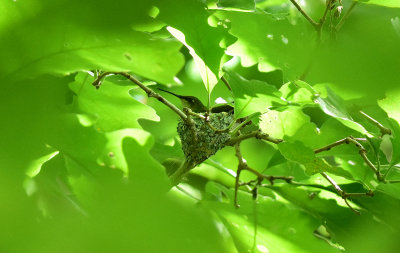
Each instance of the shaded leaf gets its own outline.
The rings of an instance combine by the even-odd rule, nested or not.
[[[247,10],[254,10],[255,8],[255,1],[253,0],[219,0],[217,4],[218,7],[228,8],[230,7]]]
[[[390,164],[390,166],[392,166],[400,162],[400,127],[398,122],[392,119],[389,119],[389,122],[391,126],[392,134],[391,138],[392,146],[392,154]]]
[[[111,7],[107,1],[86,2],[78,1],[63,1],[59,2],[30,0],[30,8],[23,8],[24,3],[14,2],[7,8],[7,12],[12,18],[5,21],[8,28],[7,32],[0,34],[0,51],[3,56],[0,62],[1,70],[0,79],[18,79],[34,77],[41,74],[48,73],[63,75],[83,70],[103,69],[117,71],[131,71],[148,78],[164,83],[174,83],[173,78],[183,64],[183,58],[179,51],[181,44],[169,39],[158,38],[147,33],[133,31],[129,25],[148,22],[151,18],[147,14],[151,6],[151,1],[140,3],[136,3],[124,0],[120,2],[118,6]]]
[[[396,72],[400,63],[400,38],[392,25],[391,20],[396,17],[400,17],[400,8],[390,8],[369,4],[360,4],[364,1],[359,1],[360,3],[355,6],[341,27],[338,32],[331,34],[327,28],[325,35],[318,51],[316,51],[315,57],[312,65],[305,80],[310,83],[316,83],[329,82],[342,91],[355,93],[361,98],[378,99],[382,97],[386,91],[393,89],[397,89],[400,82],[400,76],[391,74]],[[369,2],[386,4],[390,1],[386,1],[374,0]],[[393,4],[399,5],[398,0],[392,0]],[[344,12],[350,8],[344,4]],[[385,46],[382,45],[382,41],[385,41]]]
[[[248,194],[242,193],[238,195],[241,207],[235,210],[231,203],[222,203],[207,201],[202,202],[215,211],[219,216],[232,237],[239,253],[251,251],[263,253],[268,252],[320,252],[321,249],[325,252],[338,252],[333,247],[313,235],[313,232],[320,224],[318,220],[307,213],[295,208],[289,203],[283,203],[269,197],[259,197],[256,201],[252,200]],[[224,189],[224,187],[210,181],[209,189],[215,195],[223,193],[228,195],[231,200],[233,199],[233,189]]]

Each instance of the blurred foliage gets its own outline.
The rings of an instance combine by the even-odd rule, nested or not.
[[[289,0],[181,0],[149,1],[61,0],[2,0],[0,4],[0,113],[2,120],[0,126],[0,252],[262,252],[397,252],[399,247],[400,220],[397,214],[400,207],[400,185],[387,181],[400,181],[400,74],[400,6],[398,0],[343,0],[343,11],[338,13],[341,1],[334,1],[319,34]],[[98,91],[91,85],[98,70],[129,72],[151,88],[163,87],[179,94],[196,96],[206,104],[214,105],[218,101],[234,102],[236,118],[251,117],[252,127],[286,142],[277,145],[254,139],[242,141],[242,153],[250,167],[261,173],[278,176],[292,176],[297,185],[280,181],[260,187],[255,197],[250,187],[241,187],[238,194],[239,210],[234,207],[234,189],[237,161],[232,147],[226,147],[191,171],[180,185],[171,189],[167,172],[184,160],[176,130],[178,116],[154,98],[150,99],[137,86],[118,76],[108,76]],[[362,138],[366,156],[381,172],[386,181],[379,180],[354,145],[342,145],[317,154],[312,151],[349,136]],[[371,190],[375,196],[350,197],[349,204],[361,212],[360,217],[352,212],[320,172],[327,172],[345,192],[361,193]],[[327,5],[324,0],[297,1],[315,22],[319,22]],[[361,109],[393,133],[382,137],[380,128],[359,113]],[[240,178],[242,182],[256,179],[254,175],[244,170]],[[179,107],[179,100],[167,94],[162,94]],[[233,90],[231,92],[220,79],[223,75]]]

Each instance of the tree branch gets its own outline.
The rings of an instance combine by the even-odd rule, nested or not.
[[[148,96],[149,97],[153,97],[155,98],[167,106],[180,116],[182,120],[186,121],[187,117],[182,111],[173,104],[171,103],[162,96],[149,88],[142,83],[131,75],[125,72],[105,72],[101,74],[93,81],[92,85],[96,87],[96,89],[100,89],[102,79],[109,75],[121,75],[125,77],[129,80],[137,85],[143,90],[145,91]]]
[[[335,25],[335,30],[336,32],[340,30],[344,23],[347,19],[349,16],[351,12],[358,2],[356,1],[354,1],[344,15],[336,26]]]
[[[324,172],[321,172],[323,173],[319,173],[329,182],[330,182],[337,192],[342,198],[350,209],[351,210],[358,215],[360,215],[360,212],[356,210],[349,204],[347,200],[349,197],[356,196],[372,196],[374,195],[372,191],[371,191],[364,193],[347,193],[341,189],[339,185],[330,177]]]
[[[239,186],[243,186],[246,185],[248,186],[254,183],[255,183],[255,185],[253,189],[253,195],[258,193],[257,192],[257,186],[259,186],[263,180],[268,180],[270,183],[270,185],[273,185],[275,180],[283,180],[287,182],[287,183],[291,183],[293,179],[292,175],[288,177],[286,176],[279,176],[265,175],[258,171],[248,166],[241,153],[240,148],[240,141],[234,144],[235,150],[235,154],[239,161],[237,173],[235,182],[235,186],[234,203],[235,207],[239,207],[237,199],[238,190]],[[246,170],[256,175],[257,179],[247,182],[243,183],[239,183],[239,178],[242,170]]]
[[[362,111],[359,112],[370,122],[380,129],[382,136],[386,134],[389,135],[393,134],[392,133],[391,129],[389,129],[385,127],[379,122],[364,112]]]
[[[319,24],[314,21],[301,7],[295,0],[290,0],[292,3],[300,12],[310,23],[315,29],[317,29],[319,25]]]
[[[360,155],[366,163],[373,171],[376,175],[377,179],[380,181],[384,181],[384,179],[382,175],[372,162],[368,159],[367,154],[366,156],[367,150],[357,141],[359,140],[363,140],[365,139],[355,138],[351,136],[350,136],[328,145],[318,149],[314,150],[314,153],[321,153],[319,152],[327,151],[334,147],[344,144],[354,143],[353,144],[359,149],[359,153]]]
[[[247,139],[255,137],[256,139],[260,139],[265,140],[269,142],[271,142],[275,144],[279,144],[279,143],[283,142],[283,140],[272,137],[267,134],[263,133],[259,130],[256,130],[249,133],[240,135],[236,137],[230,139],[226,144],[226,145],[231,146],[235,145],[235,144]]]

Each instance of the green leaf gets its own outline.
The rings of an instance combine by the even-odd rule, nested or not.
[[[267,72],[277,69],[283,70],[285,77],[291,79],[298,77],[304,72],[311,56],[315,42],[315,33],[312,32],[312,28],[303,17],[299,16],[291,18],[281,15],[274,15],[263,11],[249,12],[223,11],[218,11],[216,15],[221,19],[230,21],[231,25],[230,33],[239,39],[228,49],[228,54],[240,57],[242,65],[248,67],[257,64],[260,71]]]
[[[345,177],[352,180],[356,180],[362,184],[368,189],[374,189],[376,186],[376,179],[374,174],[370,167],[366,166],[365,162],[358,154],[357,150],[354,148],[352,149],[353,155],[338,155],[335,157],[335,161],[338,165],[337,164],[339,170],[346,171],[344,172],[351,175],[351,177]]]
[[[392,166],[400,162],[400,127],[398,122],[392,119],[389,119],[390,127],[391,125],[392,134],[391,138],[392,146],[392,154],[390,164],[390,166]]]
[[[207,201],[202,202],[217,213],[233,239],[238,252],[257,252],[262,253],[269,252],[273,253],[286,252],[319,252],[322,250],[325,252],[336,252],[336,249],[314,236],[313,231],[321,224],[316,218],[303,211],[296,208],[290,203],[284,203],[266,196],[260,197],[256,200],[252,200],[248,194],[240,192],[239,194],[240,208],[235,210],[231,203],[222,203]],[[216,196],[223,194],[227,194],[233,200],[233,189],[226,189],[222,186],[212,182],[206,186]]]
[[[353,129],[363,134],[367,134],[367,130],[361,125],[353,120],[349,113],[347,111],[343,103],[343,100],[335,94],[327,86],[327,97],[325,98],[318,97],[315,101],[326,114],[336,118],[338,120],[343,124],[348,127]]]
[[[328,115],[335,118],[339,121],[346,126],[359,132],[363,134],[368,134],[367,130],[360,124],[354,121],[348,112],[344,104],[344,101],[329,88],[329,86],[325,86],[321,91],[327,95],[324,97],[316,91],[313,87],[306,83],[302,81],[296,81],[296,84],[303,88],[304,88],[311,92],[314,96],[314,102],[319,105],[320,108]]]
[[[303,165],[305,169],[306,174],[311,175],[318,173],[324,172],[328,172],[352,180],[354,180],[353,176],[347,171],[339,167],[334,167],[326,162],[326,160],[315,156],[314,152],[311,148],[307,147],[299,141],[292,142],[286,141],[278,145],[278,149],[285,158],[290,161],[296,162]]]
[[[388,91],[392,89],[397,89],[400,82],[400,77],[397,75],[393,75],[397,70],[400,63],[400,39],[390,20],[400,16],[400,8],[390,8],[369,4],[370,5],[359,3],[355,6],[341,27],[338,32],[332,34],[329,30],[329,25],[322,35],[323,42],[321,44],[319,50],[315,51],[315,58],[311,67],[305,80],[310,83],[316,83],[327,82],[332,83],[335,87],[343,92],[350,92],[358,95],[359,98],[379,99]],[[374,3],[381,2],[383,6],[387,1],[373,0]],[[350,8],[344,4],[344,12]],[[397,0],[391,2],[400,5]],[[383,47],[382,41],[386,42]],[[386,67],[382,68],[383,63]]]
[[[18,79],[34,77],[46,73],[63,75],[82,70],[101,69],[115,71],[131,71],[137,74],[166,84],[175,82],[173,78],[183,65],[183,58],[180,52],[180,43],[169,39],[159,38],[147,33],[133,31],[130,26],[137,23],[146,23],[150,18],[147,14],[151,6],[151,2],[136,3],[125,1],[117,7],[111,7],[107,1],[99,1],[95,4],[75,0],[71,1],[64,1],[56,5],[50,1],[30,0],[30,8],[21,7],[26,3],[15,2],[6,10],[12,18],[5,21],[9,31],[0,34],[0,52],[3,56],[0,61],[0,79]]]
[[[227,34],[227,29],[222,26],[213,27],[208,24],[209,13],[205,9],[206,6],[199,1],[193,0],[185,1],[185,5],[179,0],[172,0],[168,1],[162,1],[156,4],[160,10],[158,18],[173,28],[168,28],[169,32],[188,48],[195,61],[207,90],[209,94],[219,80],[221,68],[223,63],[222,60],[225,49],[219,45],[228,37],[231,41],[230,35]]]
[[[244,117],[257,112],[265,112],[268,108],[274,104],[283,102],[280,98],[280,92],[273,86],[264,82],[256,80],[247,80],[235,73],[230,71],[227,71],[225,76],[232,89],[234,95],[235,107],[235,117],[239,118]]]
[[[292,136],[296,134],[296,132],[300,131],[305,128],[309,124],[311,124],[309,117],[302,112],[300,108],[292,108],[288,107],[287,110],[281,111],[270,110],[260,116],[260,128],[263,132],[268,134],[276,138],[282,138],[285,136]]]
[[[299,85],[302,82],[299,81],[295,82],[289,82],[281,86],[281,88],[279,89],[282,93],[282,95],[290,104],[301,105],[313,104],[313,96],[314,92],[312,90],[308,89],[306,85],[303,87]]]
[[[372,4],[379,5],[387,7],[396,8],[400,8],[400,2],[396,0],[355,0],[357,1],[364,4]]]
[[[248,10],[254,10],[255,8],[255,1],[253,0],[219,0],[217,4],[218,7],[227,8],[231,7],[234,8]]]
[[[398,232],[400,231],[400,219],[397,214],[400,207],[400,202],[399,195],[400,189],[398,184],[379,184],[372,198],[360,198],[354,199],[355,203],[368,210],[377,217],[388,224],[388,226]]]
[[[88,74],[80,73],[75,77],[75,81],[68,86],[75,92],[74,100],[72,105],[78,112],[87,114],[93,117],[98,131],[113,131],[126,128],[141,128],[137,119],[160,120],[153,109],[141,103],[130,96],[129,91],[133,87],[125,86],[119,86],[105,80],[100,89],[96,89],[90,84],[93,82],[94,78]]]
[[[291,161],[297,162],[303,165],[306,169],[306,173],[310,175],[322,172],[327,172],[333,170],[333,168],[323,160],[320,158],[316,158],[313,150],[304,146],[301,142],[297,141],[292,143],[286,141],[278,145],[279,150],[283,156],[287,159]]]
[[[346,251],[352,252],[385,251],[390,252],[393,245],[391,241],[398,233],[385,224],[373,218],[373,215],[367,211],[363,211],[361,215],[357,216],[345,206],[341,206],[333,199],[320,196],[316,196],[310,198],[311,191],[287,185],[283,185],[279,187],[274,187],[274,191],[287,200],[313,216],[318,217],[327,229],[333,242],[338,242],[344,247]],[[377,238],[387,243],[377,245],[375,242]],[[355,198],[355,200],[364,200],[369,201],[375,198]],[[366,235],[365,231],[370,231]]]
[[[398,122],[400,122],[400,110],[397,109],[400,108],[400,89],[397,89],[386,92],[386,96],[384,99],[378,100],[378,105],[387,113],[389,117],[394,119]]]
[[[397,35],[400,37],[400,18],[398,17],[394,17],[396,18],[392,18],[391,21],[393,27]]]

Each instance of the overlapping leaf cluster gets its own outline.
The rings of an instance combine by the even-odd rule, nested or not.
[[[163,1],[84,1],[18,0],[0,2],[0,113],[2,117],[0,147],[0,252],[335,252],[392,252],[398,247],[400,195],[400,184],[383,182],[400,180],[400,98],[398,70],[400,66],[400,7],[396,0],[358,1],[338,30],[331,28],[341,22],[329,11],[320,36],[288,0],[254,1],[250,0],[224,1],[171,0]],[[164,167],[178,166],[174,161],[183,158],[176,132],[177,116],[161,103],[147,98],[144,92],[118,76],[108,77],[98,91],[91,84],[98,70],[130,72],[146,84],[154,82],[172,87],[178,93],[197,96],[205,103],[212,103],[218,97],[234,102],[236,118],[251,117],[253,123],[265,133],[285,141],[277,145],[251,139],[241,143],[243,156],[251,167],[264,174],[294,177],[295,181],[303,186],[278,183],[259,188],[258,198],[254,201],[250,190],[243,186],[239,192],[239,210],[233,206],[236,159],[233,148],[226,147],[194,169],[180,187],[169,190],[169,181]],[[314,150],[349,136],[363,138],[368,157],[386,179],[380,181],[362,158],[354,145],[343,145],[315,155]],[[330,184],[321,175],[325,171],[347,192],[375,192],[373,197],[352,198],[351,203],[362,215],[357,216],[349,210]],[[319,20],[326,4],[309,0],[301,6],[315,20]],[[385,135],[359,111],[365,112],[391,130],[392,135]],[[232,88],[232,93],[219,81],[223,75]],[[242,182],[253,180],[255,175],[242,173]],[[344,11],[350,9],[352,2],[343,0]]]

